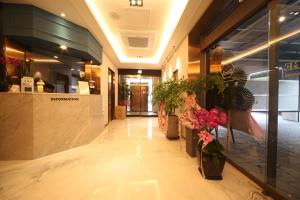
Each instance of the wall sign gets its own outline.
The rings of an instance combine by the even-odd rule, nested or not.
[[[79,98],[71,97],[51,97],[51,101],[79,101]]]

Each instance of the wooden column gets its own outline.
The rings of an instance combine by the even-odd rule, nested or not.
[[[278,59],[278,42],[269,47],[269,53],[268,51],[269,61],[269,108],[268,127],[267,150],[267,180],[268,184],[275,186],[276,184],[276,173],[277,155],[278,121],[278,93],[279,89],[278,72],[278,67],[279,63]],[[279,0],[274,0],[269,3],[269,40],[272,40],[278,37],[279,33],[279,25],[278,18],[280,14],[279,5]]]
[[[0,48],[1,46],[0,51],[0,58],[4,56],[4,49],[5,45],[4,45],[5,43],[3,31],[3,3],[0,3]],[[1,65],[0,70],[0,81],[4,80],[6,75],[6,71],[5,67],[2,67]]]

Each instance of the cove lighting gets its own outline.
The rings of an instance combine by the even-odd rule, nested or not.
[[[19,50],[8,47],[5,47],[5,50],[9,52],[19,53],[20,54],[24,54],[24,52],[23,51],[19,51]]]
[[[283,40],[291,37],[296,35],[300,33],[300,29],[293,31],[270,41],[257,47],[256,47],[238,55],[228,59],[224,61],[222,61],[222,65],[225,65],[241,59],[248,56],[252,55],[266,49],[270,46],[279,42]]]
[[[121,63],[138,63],[155,64],[159,63],[164,52],[177,25],[182,15],[189,0],[171,0],[172,3],[170,11],[168,13],[166,24],[162,31],[162,34],[160,38],[159,45],[158,49],[156,51],[154,56],[150,58],[140,58],[130,57],[126,56],[122,49],[122,45],[117,41],[119,41],[117,37],[110,29],[105,19],[104,14],[104,9],[100,9],[100,3],[97,4],[98,0],[85,0],[86,3],[103,32],[110,44],[113,48],[118,58]]]
[[[44,63],[61,63],[57,60],[51,59],[43,59],[33,58],[31,59],[35,62]]]

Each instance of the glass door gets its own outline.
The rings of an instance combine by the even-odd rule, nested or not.
[[[127,116],[157,116],[157,111],[156,107],[153,106],[152,99],[152,91],[154,86],[160,81],[160,77],[155,77],[139,75],[120,75],[120,83],[124,85],[126,85],[127,91]]]

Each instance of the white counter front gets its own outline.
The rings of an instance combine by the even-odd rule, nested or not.
[[[104,120],[101,95],[58,94],[48,93],[44,94],[6,93],[0,93],[0,160],[9,160],[32,159],[66,150],[75,147],[82,145],[87,144],[100,134],[104,126]]]

